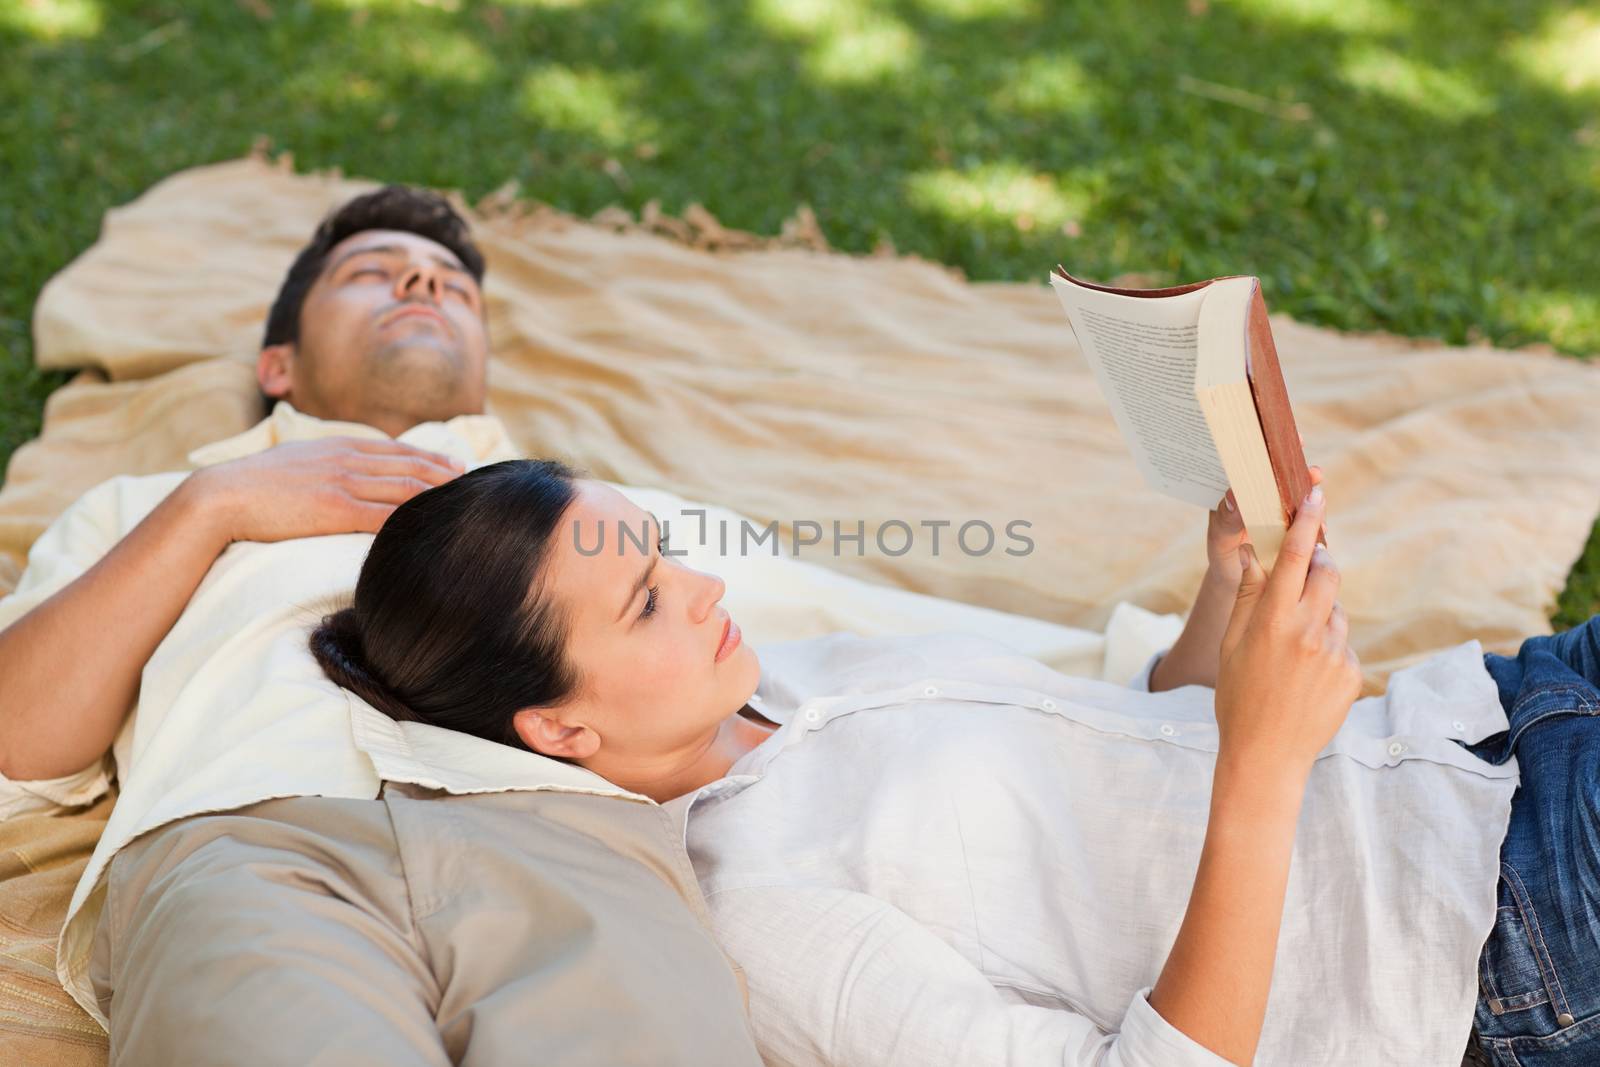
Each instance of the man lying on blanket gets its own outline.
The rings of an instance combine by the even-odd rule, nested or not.
[[[417,723],[397,724],[325,678],[306,645],[320,616],[347,600],[374,532],[397,505],[469,468],[518,456],[499,421],[483,414],[488,353],[480,256],[462,219],[436,196],[393,186],[355,199],[326,218],[292,266],[271,309],[257,371],[272,414],[247,432],[191,453],[196,470],[110,480],[85,494],[38,539],[15,594],[0,599],[0,818],[85,805],[119,781],[117,805],[71,901],[56,960],[64,988],[110,1033],[113,1061],[132,1063],[367,1063],[756,1064],[737,973],[706,932],[706,907],[685,853],[681,818],[578,767]],[[738,578],[740,622],[755,643],[835,630],[886,633],[949,629],[1000,637],[1017,650],[1045,656],[1084,645],[1085,632],[859,582],[792,557],[722,557],[688,544],[684,563]],[[663,520],[677,508],[737,527],[740,516],[652,489],[615,487]]]
[[[58,955],[58,975],[72,996],[110,1032],[114,1063],[371,1063],[756,1064],[737,977],[704,929],[704,905],[677,833],[660,812],[582,770],[530,755],[518,790],[490,792],[406,747],[404,735],[356,734],[348,697],[322,680],[305,647],[307,621],[351,589],[371,535],[398,504],[472,466],[517,455],[498,421],[483,414],[488,346],[481,284],[485,264],[463,221],[440,197],[394,186],[353,200],[325,220],[291,267],[269,315],[257,376],[274,412],[253,430],[195,453],[198,471],[114,479],[87,493],[39,539],[15,594],[0,600],[0,817],[88,803],[117,775],[122,793],[70,907]]]

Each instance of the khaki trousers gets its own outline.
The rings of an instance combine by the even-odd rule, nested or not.
[[[390,784],[378,800],[295,797],[180,821],[136,841],[112,862],[91,967],[96,994],[111,1023],[111,1064],[198,1067],[205,1065],[552,1065],[571,1067],[760,1065],[743,1012],[742,985],[704,927],[704,904],[667,812],[638,802],[570,793],[530,792],[454,796]]]

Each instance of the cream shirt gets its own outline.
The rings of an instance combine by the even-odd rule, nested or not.
[[[221,554],[143,670],[138,697],[107,759],[66,778],[36,782],[0,781],[0,817],[85,804],[105,791],[114,772],[122,791],[73,897],[58,950],[58,977],[77,1002],[104,1026],[86,974],[108,863],[132,838],[178,819],[286,796],[375,797],[386,779],[461,792],[540,789],[576,790],[650,804],[579,768],[417,724],[399,725],[325,679],[309,652],[306,638],[320,616],[347,601],[372,536],[353,534],[271,543],[234,543]],[[1104,635],[878,586],[787,556],[717,554],[714,539],[702,547],[692,535],[701,523],[728,522],[737,532],[740,515],[651,488],[613,486],[673,527],[671,541],[688,565],[721,574],[729,587],[724,602],[752,645],[848,630],[871,635],[951,629],[982,634],[1069,672],[1127,677],[1149,652],[1171,642],[1182,620],[1119,604]],[[184,471],[141,477],[117,477],[86,493],[38,538],[14,595],[0,598],[1,629],[83,574],[188,476]],[[313,419],[280,402],[270,417],[247,432],[190,454],[194,466],[225,462],[284,442],[340,435],[383,438],[374,427]],[[519,456],[498,420],[483,415],[415,426],[399,439],[476,465]]]
[[[721,946],[746,974],[753,1032],[768,1067],[1221,1067],[1227,1063],[1158,1016],[1147,999],[1180,929],[1203,843],[1218,739],[1210,687],[1147,691],[1154,656],[1130,687],[1060,674],[992,642],[963,634],[871,639],[841,636],[763,647],[759,709],[783,726],[715,783],[671,805],[686,811],[689,849]],[[1255,1063],[1267,1067],[1321,1064],[1457,1067],[1473,1021],[1479,952],[1495,920],[1498,857],[1519,775],[1514,761],[1494,767],[1459,747],[1508,728],[1475,639],[1394,673],[1385,694],[1359,700],[1310,773],[1297,830],[1269,999]]]

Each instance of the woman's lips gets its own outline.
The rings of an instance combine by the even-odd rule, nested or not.
[[[741,640],[741,632],[736,624],[732,621],[730,617],[721,643],[715,655],[715,662],[720,662],[728,656],[739,644]]]

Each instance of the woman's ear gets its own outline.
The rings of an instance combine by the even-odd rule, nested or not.
[[[516,712],[513,717],[513,726],[523,743],[538,754],[573,760],[582,760],[591,757],[600,748],[600,737],[590,728],[583,725],[567,725],[550,716],[545,709],[529,707]]]

